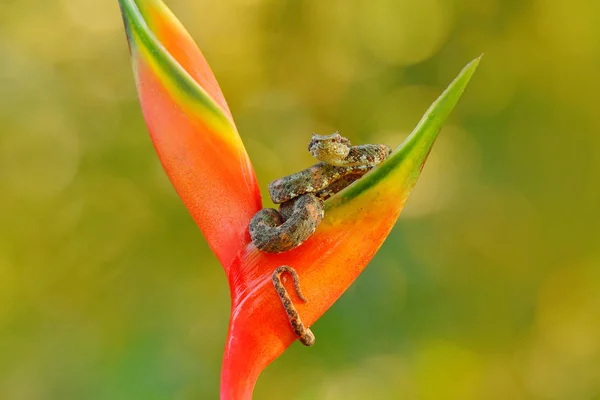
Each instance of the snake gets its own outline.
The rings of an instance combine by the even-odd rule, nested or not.
[[[272,181],[268,186],[269,192],[272,202],[279,205],[279,210],[268,208],[262,209],[253,216],[249,225],[249,231],[252,242],[259,250],[269,253],[279,253],[291,250],[301,245],[314,233],[324,216],[324,201],[360,178],[375,166],[387,158],[392,151],[388,146],[380,144],[369,144],[352,146],[350,140],[336,132],[330,135],[313,135],[307,149],[319,162],[303,170]],[[288,317],[292,329],[301,343],[307,346],[314,344],[315,338],[311,330],[304,326],[281,280],[281,275],[286,272],[292,276],[295,290],[301,301],[308,302],[300,290],[298,273],[290,266],[285,265],[277,268],[272,275],[272,281]]]
[[[270,253],[277,253],[289,251],[301,245],[314,233],[324,216],[324,201],[362,176],[386,158],[392,151],[387,145],[371,144],[352,146],[349,140],[337,132],[330,135],[313,135],[308,147],[309,151],[319,162],[303,170],[275,180],[267,186],[272,202],[280,205],[278,210],[271,208],[262,209],[252,217],[249,227],[250,239],[259,250]]]

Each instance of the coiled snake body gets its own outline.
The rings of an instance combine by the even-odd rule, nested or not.
[[[302,244],[314,232],[324,216],[324,206],[323,201],[350,184],[386,158],[391,152],[390,148],[384,145],[375,145],[371,144],[355,146],[351,146],[350,141],[338,133],[330,135],[314,135],[308,147],[311,154],[320,161],[305,170],[277,179],[269,184],[269,192],[273,202],[280,205],[279,211],[267,208],[256,213],[250,222],[249,231],[253,242],[260,250],[271,253],[276,253],[288,251]]]
[[[264,252],[275,253],[285,252],[299,246],[314,233],[324,216],[324,201],[362,176],[386,158],[392,152],[388,146],[371,144],[352,146],[349,140],[337,133],[330,135],[313,135],[308,147],[309,151],[319,162],[304,170],[278,179],[270,183],[268,189],[273,202],[280,205],[278,210],[267,208],[256,213],[250,222],[249,231],[252,240],[256,247]],[[302,343],[310,347],[314,342],[314,336],[309,328],[305,328],[286,291],[279,276],[287,271],[292,277],[296,291],[302,301],[307,301],[300,291],[298,274],[291,266],[280,266],[273,274],[273,283],[282,302],[294,331]]]

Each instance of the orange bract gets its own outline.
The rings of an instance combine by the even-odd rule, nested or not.
[[[218,85],[208,65],[186,31],[162,3],[158,1],[120,1],[127,32],[140,102],[151,137],[164,168],[180,196],[222,264],[227,268],[236,252],[245,244],[248,236],[246,230],[249,220],[261,207],[260,195],[253,169]]]
[[[221,398],[229,400],[250,399],[255,382],[260,372],[296,339],[271,281],[272,272],[281,265],[291,265],[300,275],[302,289],[309,302],[304,304],[291,290],[291,295],[304,323],[309,327],[336,301],[365,268],[390,232],[419,176],[423,165],[442,125],[457,102],[477,66],[479,58],[470,63],[432,106],[406,141],[383,162],[362,178],[328,200],[324,219],[313,236],[298,248],[282,254],[269,254],[258,251],[250,241],[248,227],[249,220],[262,206],[253,170],[221,91],[207,63],[189,35],[160,0],[120,0],[131,52],[142,110],[156,150],[171,181],[226,271],[231,291],[232,305],[231,318],[222,371]]]

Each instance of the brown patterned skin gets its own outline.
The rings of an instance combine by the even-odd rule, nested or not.
[[[269,192],[273,202],[280,205],[279,211],[272,209],[263,209],[253,216],[249,226],[249,231],[253,242],[260,250],[271,253],[285,252],[299,246],[312,235],[323,218],[324,210],[323,201],[355,181],[388,156],[391,151],[386,145],[369,145],[351,146],[350,141],[337,133],[325,136],[313,135],[308,150],[321,161],[304,170],[273,181],[269,185]]]
[[[335,166],[325,162],[319,162],[306,169],[273,181],[269,184],[268,188],[272,201],[276,204],[283,203],[291,199],[307,193],[315,193],[327,188],[334,182],[349,174],[358,174],[363,175],[371,169],[374,165],[342,166]]]
[[[369,144],[365,145],[351,146],[350,141],[336,132],[331,135],[318,135],[314,134],[308,148],[310,153],[321,162],[306,169],[271,182],[268,187],[271,198],[274,203],[279,204],[306,193],[314,193],[326,189],[333,183],[348,175],[363,175],[390,155],[391,149],[385,145],[377,145]],[[346,186],[337,188],[338,192]]]
[[[314,232],[324,216],[324,209],[323,200],[310,193],[301,196],[282,204],[283,213],[271,208],[264,209],[255,214],[250,223],[250,232],[252,240],[256,247],[263,251],[271,253],[277,253],[290,250],[298,246],[308,238]],[[303,239],[299,243],[299,238]]]
[[[329,185],[315,194],[320,198],[326,200],[335,194],[351,184],[355,181],[362,177],[365,173],[360,172],[358,173],[349,173],[345,175],[341,178],[335,181]]]
[[[302,293],[300,287],[298,274],[291,266],[284,265],[277,268],[272,275],[272,281],[284,307],[293,330],[300,342],[306,346],[312,346],[315,342],[315,337],[311,330],[305,327],[301,320],[299,315],[294,306],[292,301],[281,280],[281,275],[287,271],[292,277],[295,290],[299,298],[304,302],[309,302]]]
[[[373,167],[385,159],[391,153],[391,149],[387,145],[368,144],[364,145],[352,146],[349,140],[338,133],[340,132],[336,132],[330,135],[320,135],[314,134],[309,145],[308,150],[317,160],[326,162],[332,165],[339,166],[358,166],[360,165]]]
[[[324,136],[314,134],[308,148],[310,153],[320,161],[307,169],[276,180],[269,184],[269,192],[273,202],[280,205],[279,210],[271,209],[263,209],[253,216],[249,226],[249,230],[252,241],[258,249],[272,254],[290,250],[300,245],[314,233],[324,216],[324,201],[356,180],[382,161],[391,153],[391,149],[384,145],[369,145],[351,146],[350,141],[337,133]],[[272,277],[275,288],[282,302],[293,330],[303,344],[310,347],[316,339],[310,329],[305,328],[280,278],[282,273],[287,272],[292,276],[296,292],[303,301],[308,302],[300,291],[298,274],[289,266],[281,266],[275,270]]]

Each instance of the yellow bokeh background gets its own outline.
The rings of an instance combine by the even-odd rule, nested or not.
[[[171,0],[167,2],[200,45],[219,80],[264,190],[270,180],[306,167],[313,161],[305,150],[310,134],[340,131],[356,143],[381,142],[397,147],[436,97],[468,61],[485,52],[482,63],[443,131],[399,222],[372,262],[348,292],[312,327],[318,342],[310,350],[297,343],[264,371],[256,386],[255,399],[457,399],[600,400],[600,117],[598,102],[600,90],[600,3],[596,0],[326,0]],[[140,113],[117,0],[1,1],[0,5],[0,399],[218,399],[220,368],[229,315],[229,292],[224,274],[160,167]]]

